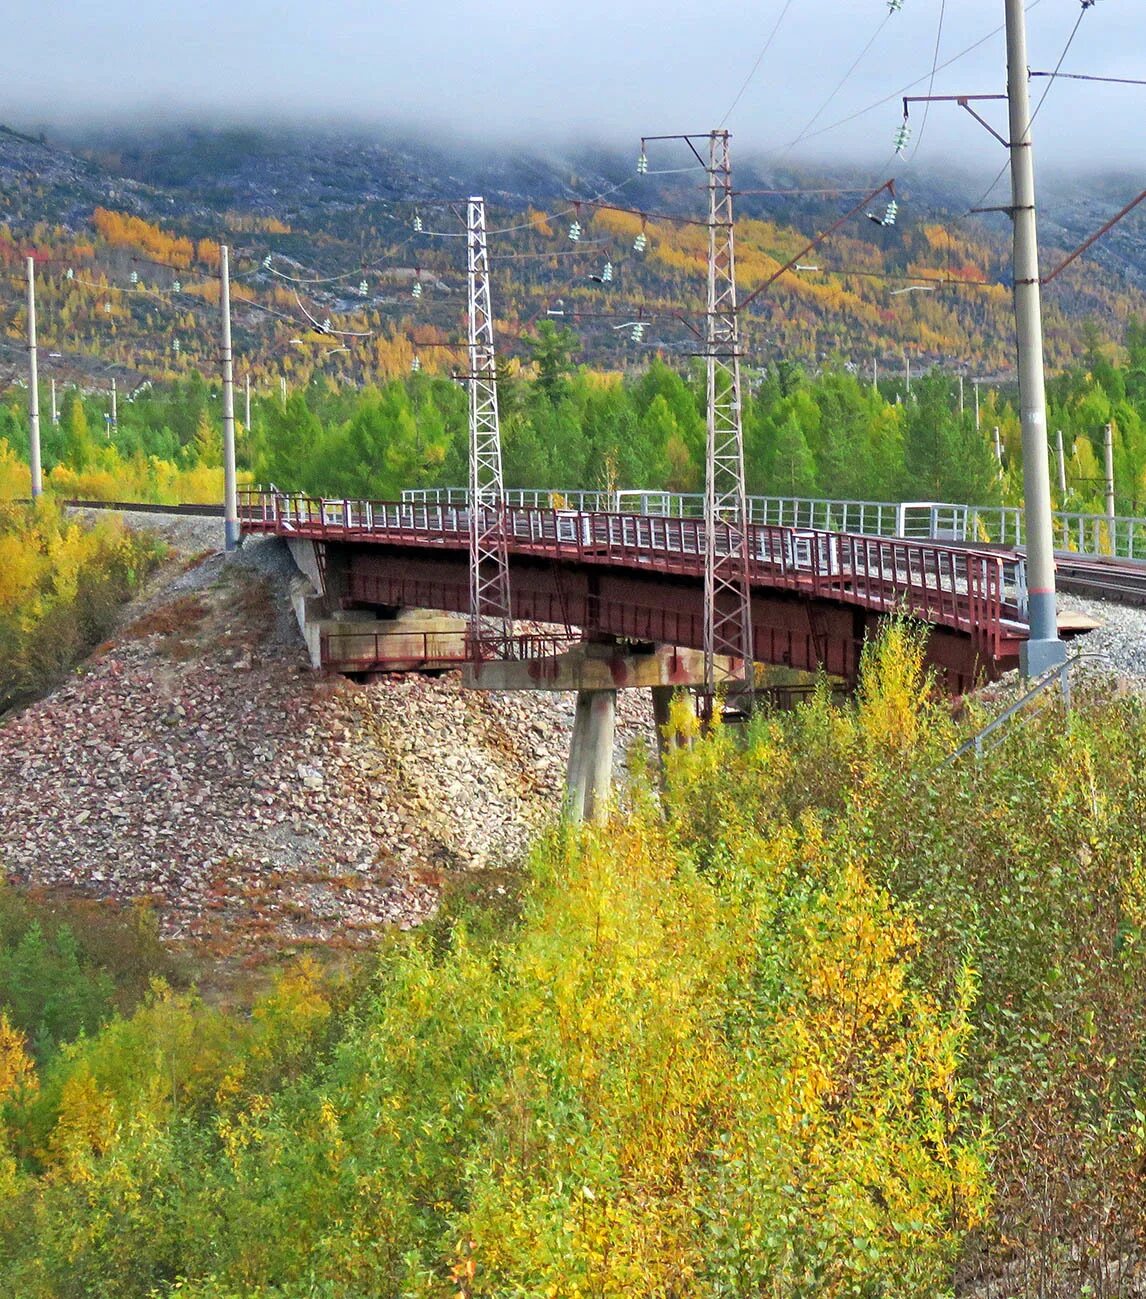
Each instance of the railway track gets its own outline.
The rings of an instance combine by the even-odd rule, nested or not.
[[[1060,553],[1056,558],[1056,585],[1062,592],[1134,606],[1146,606],[1146,564],[1127,561],[1090,559],[1085,560],[1073,558]]]
[[[174,505],[121,501],[105,501],[72,499],[61,502],[66,506],[73,508],[96,509],[123,512],[177,515],[196,517],[223,518],[223,505],[205,504],[182,504]]]

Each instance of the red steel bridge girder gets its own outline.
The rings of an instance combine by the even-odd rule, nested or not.
[[[584,632],[703,650],[704,595],[701,583],[665,580],[664,576],[616,573],[554,573],[552,566],[510,559],[513,608],[518,619],[575,626]],[[753,587],[751,609],[756,661],[808,671],[823,669],[854,684],[865,637],[873,635],[881,616],[852,608]],[[469,595],[464,553],[416,554],[348,543],[339,547],[345,565],[347,598],[355,605],[371,608],[424,607],[467,613]],[[934,627],[928,642],[928,661],[943,673],[949,689],[959,694],[1009,662],[991,669],[968,636]]]
[[[759,639],[755,659],[810,669],[818,667],[854,680],[863,639],[882,616],[900,609],[932,624],[930,656],[956,690],[1013,665],[1025,630],[1004,598],[1004,558],[964,547],[751,524],[749,531],[752,633]],[[520,617],[635,639],[703,648],[705,531],[700,520],[514,507],[505,514],[514,602],[520,599]],[[243,531],[312,540],[325,551],[328,566],[342,571],[339,594],[352,603],[377,606],[412,605],[468,612],[468,511],[463,507],[356,501],[316,501],[265,493],[246,493],[241,509]],[[744,542],[742,533],[721,523],[718,543],[726,549]]]

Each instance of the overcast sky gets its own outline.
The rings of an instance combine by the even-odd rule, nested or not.
[[[590,139],[626,144],[646,133],[706,130],[722,121],[774,28],[774,39],[728,120],[738,150],[762,155],[799,138],[817,111],[823,111],[792,155],[875,161],[889,154],[900,111],[896,99],[836,129],[820,130],[921,78],[916,94],[926,92],[943,0],[903,0],[901,12],[889,15],[887,0],[788,0],[772,0],[468,0],[345,0],[334,6],[319,0],[111,0],[79,5],[51,0],[8,0],[0,59],[0,120],[25,128],[63,117],[94,121],[176,113],[264,121],[270,113],[338,122],[415,124],[534,145]],[[1146,89],[1061,82],[1055,86],[1034,130],[1040,159],[1048,163],[1081,159],[1146,162]],[[1063,71],[1146,78],[1146,0],[1099,0],[1086,12]],[[997,144],[952,104],[933,109],[917,159],[932,168],[953,157],[984,168],[1002,156]],[[1080,0],[1035,0],[1029,7],[1032,69],[1052,70],[1080,13]],[[1004,88],[1004,46],[1001,32],[936,76],[935,93],[990,92]],[[939,54],[941,64],[1002,24],[1003,0],[947,0]],[[874,35],[872,47],[829,104],[823,104]]]

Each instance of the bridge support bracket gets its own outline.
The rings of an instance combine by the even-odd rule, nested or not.
[[[666,686],[671,689],[704,685],[704,657],[702,651],[665,646],[623,650],[614,643],[603,644],[583,642],[558,655],[518,660],[494,660],[465,666],[463,684],[472,689],[506,691],[593,691]],[[734,671],[739,661],[719,658],[720,667]]]

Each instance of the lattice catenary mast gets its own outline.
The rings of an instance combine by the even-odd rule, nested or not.
[[[484,198],[470,197],[467,207],[469,389],[470,627],[472,654],[478,658],[510,657],[513,631],[510,595],[494,342]]]
[[[708,186],[708,285],[706,347],[707,369],[707,445],[705,491],[705,533],[706,537],[704,642],[706,690],[711,694],[726,677],[718,671],[717,657],[730,656],[743,662],[743,680],[752,685],[754,678],[750,591],[748,571],[748,522],[744,467],[740,366],[740,343],[736,292],[731,167],[728,131],[716,130],[709,135]]]

